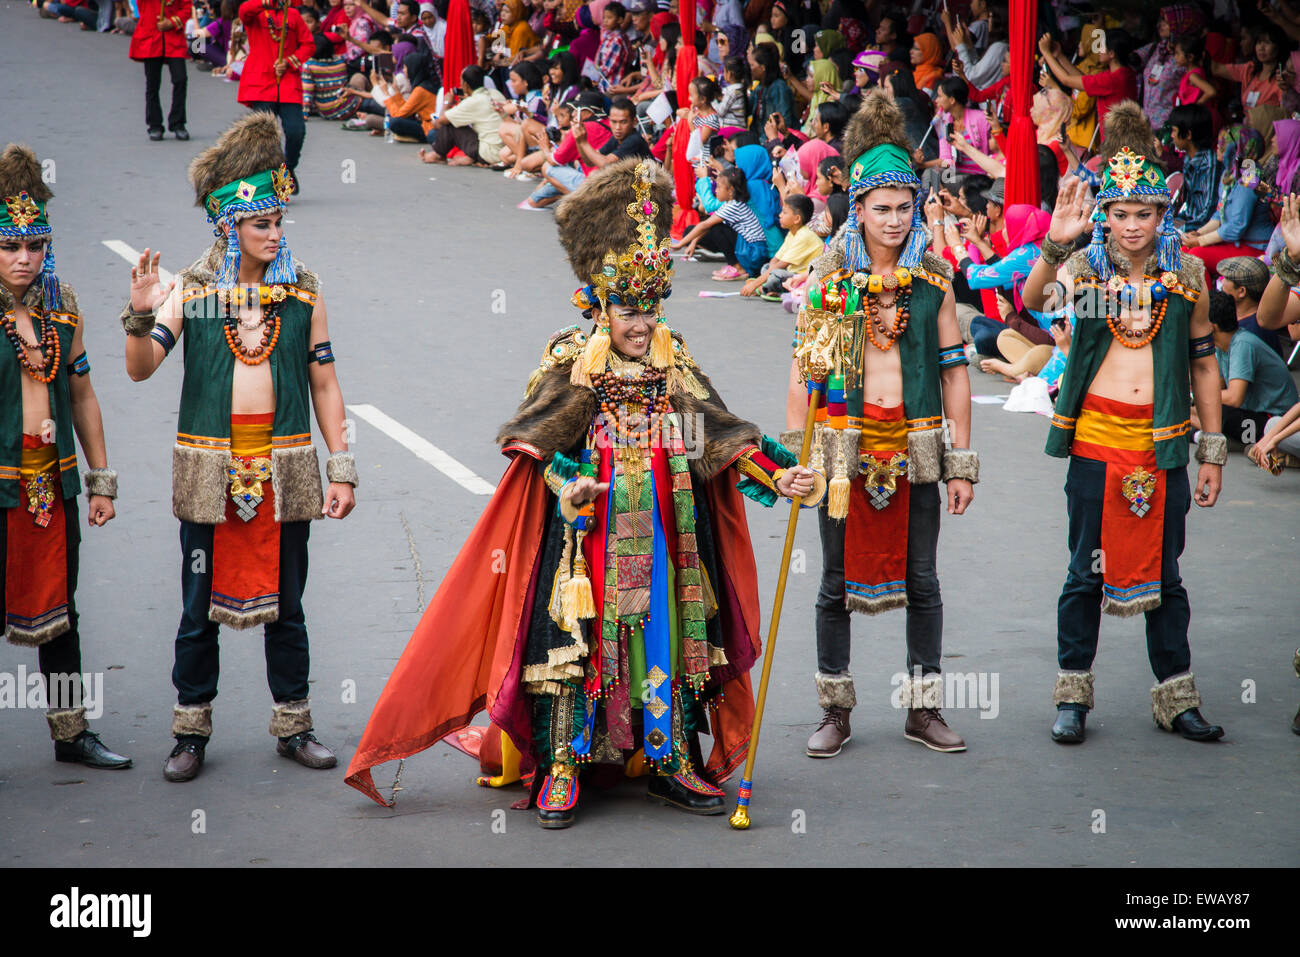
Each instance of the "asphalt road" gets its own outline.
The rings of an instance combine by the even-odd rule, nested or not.
[[[636,848],[655,835],[656,862],[681,865],[1244,866],[1300,864],[1293,802],[1300,742],[1288,729],[1300,692],[1289,663],[1297,645],[1297,472],[1272,479],[1234,454],[1219,506],[1190,514],[1182,572],[1191,594],[1193,666],[1208,717],[1229,729],[1219,745],[1194,744],[1153,729],[1141,622],[1106,620],[1097,663],[1097,703],[1084,746],[1065,749],[1050,742],[1056,600],[1065,569],[1064,462],[1041,454],[1047,419],[976,404],[972,440],[982,457],[982,479],[969,514],[943,520],[939,569],[946,601],[945,668],[998,682],[991,707],[947,710],[969,752],[942,756],[902,738],[903,715],[889,705],[890,678],[903,667],[903,614],[855,622],[853,741],[836,760],[810,761],[802,749],[818,718],[811,614],[820,570],[815,522],[800,522],[797,543],[806,558],[790,579],[755,780],[752,830],[733,833],[722,818],[696,818],[645,802],[641,781],[589,800],[573,830],[542,833],[528,813],[505,810],[520,794],[474,787],[475,763],[443,744],[406,761],[396,810],[384,810],[343,784],[343,773],[376,698],[418,618],[486,501],[365,421],[357,421],[358,508],[347,521],[315,523],[306,604],[313,649],[313,707],[318,735],[340,753],[339,769],[315,773],[278,757],[266,729],[271,705],[257,633],[223,632],[222,684],[204,774],[186,786],[165,783],[160,770],[170,746],[172,641],[179,612],[177,524],[170,512],[170,458],[182,371],[175,358],[146,384],[127,380],[118,314],[128,288],[128,264],[103,242],[161,249],[165,268],[178,269],[205,250],[211,235],[184,175],[189,160],[239,114],[233,85],[189,71],[189,143],[147,141],[142,114],[142,69],[127,59],[127,41],[37,19],[25,4],[0,3],[0,138],[27,142],[56,165],[52,211],[60,276],[77,288],[113,466],[122,474],[117,520],[84,534],[79,595],[85,670],[105,674],[104,714],[93,726],[137,765],[117,774],[54,763],[43,715],[27,708],[0,713],[0,861],[10,866],[279,866],[641,863]],[[373,406],[491,483],[505,466],[491,439],[511,413],[551,331],[574,321],[569,275],[548,214],[516,211],[525,189],[490,171],[424,167],[409,148],[312,120],[286,236],[295,254],[321,275],[346,402]],[[752,301],[698,299],[713,265],[682,263],[668,313],[732,408],[776,434],[782,427],[791,320],[778,306]],[[764,611],[770,607],[788,511],[750,505]],[[0,645],[0,675],[37,667],[34,652]],[[1005,395],[1002,381],[972,371],[975,393]],[[392,784],[395,764],[376,770],[381,789]]]

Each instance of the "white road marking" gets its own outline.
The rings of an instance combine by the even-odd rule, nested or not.
[[[118,240],[105,240],[101,243],[133,265],[138,263],[141,253],[122,241]],[[164,287],[173,281],[173,275],[168,271],[160,267],[159,272],[160,281]]]
[[[372,405],[360,404],[346,406],[348,411],[372,425],[473,494],[490,495],[496,490],[495,486],[478,476],[465,466],[442,450]]]

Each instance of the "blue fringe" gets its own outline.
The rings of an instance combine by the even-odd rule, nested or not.
[[[1094,214],[1095,223],[1092,238],[1086,253],[1088,261],[1096,275],[1103,281],[1109,280],[1112,274],[1111,265],[1105,247],[1104,227],[1101,220]]]
[[[1181,263],[1181,241],[1173,225],[1173,210],[1172,203],[1166,207],[1160,230],[1160,237],[1157,244],[1157,260],[1159,268],[1164,271],[1177,271]]]
[[[921,265],[923,256],[929,241],[929,236],[924,226],[922,218],[922,207],[919,198],[914,205],[914,214],[912,226],[909,236],[900,260],[900,266],[909,270],[917,268]]]
[[[227,218],[226,251],[218,274],[217,283],[218,290],[226,291],[232,290],[238,277],[241,259],[239,240],[235,223]]]
[[[42,266],[41,275],[43,290],[44,302],[46,310],[62,310],[63,306],[58,278],[56,274],[55,260],[53,252],[53,242],[52,237],[47,243]]]
[[[294,285],[297,281],[296,273],[293,266],[293,260],[287,242],[282,234],[277,256],[268,269],[264,281],[268,284],[281,284]]]

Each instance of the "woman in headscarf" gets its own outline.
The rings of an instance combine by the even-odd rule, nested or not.
[[[817,185],[819,164],[826,158],[840,155],[836,149],[823,139],[810,139],[798,148],[797,159],[802,186],[801,192],[814,202],[814,216],[820,215],[825,206],[826,196],[820,193]]]
[[[585,5],[578,8],[575,14],[574,21],[579,33],[570,43],[569,52],[576,58],[580,70],[590,61],[594,59],[600,43],[600,30],[589,7]]]
[[[834,30],[822,30],[817,34],[813,51],[813,59],[809,62],[805,78],[801,80],[792,69],[787,79],[792,90],[798,98],[808,102],[807,114],[801,130],[811,136],[811,125],[817,109],[828,97],[829,93],[838,93],[842,81],[838,70],[830,58],[832,54],[844,47],[844,40],[840,33]]]
[[[1284,196],[1291,193],[1300,192],[1300,154],[1300,120],[1290,119],[1281,119],[1274,122],[1276,149],[1278,164],[1273,181],[1278,192]]]
[[[492,61],[494,66],[506,67],[517,61],[524,51],[538,44],[540,40],[528,24],[527,12],[523,0],[504,0],[502,5],[497,27],[492,36]]]
[[[918,89],[925,91],[928,95],[932,95],[943,75],[942,58],[942,49],[938,36],[933,33],[927,32],[916,35],[910,54],[910,61],[913,67],[912,76]]]
[[[1157,40],[1138,49],[1137,54],[1143,68],[1143,108],[1153,128],[1158,130],[1166,122],[1173,107],[1180,83],[1185,69],[1175,62],[1174,40],[1183,35],[1199,32],[1204,25],[1203,15],[1198,8],[1185,4],[1175,4],[1162,8],[1157,24]]]
[[[1090,149],[1097,132],[1097,110],[1094,98],[1081,90],[1073,92],[1073,113],[1067,125],[1067,134],[1070,141],[1081,149]],[[1084,24],[1081,30],[1078,51],[1080,57],[1074,65],[1082,74],[1092,75],[1100,72],[1105,68],[1096,55],[1101,46],[1096,35],[1104,32],[1103,28],[1090,24]]]
[[[404,96],[394,85],[387,83],[377,72],[371,71],[372,97],[384,107],[388,120],[388,127],[394,135],[428,143],[441,83],[438,69],[430,52],[418,48],[404,56],[403,68],[411,85],[410,93]]]

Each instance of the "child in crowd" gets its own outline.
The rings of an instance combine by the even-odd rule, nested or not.
[[[748,73],[746,60],[740,56],[730,56],[724,62],[724,78],[725,82],[717,109],[721,128],[732,127],[747,128],[748,120],[748,103],[746,90]]]
[[[714,102],[722,98],[722,93],[716,82],[707,76],[697,76],[691,81],[688,91],[690,105],[686,115],[690,122],[692,130],[698,134],[701,144],[703,157],[706,162],[710,156],[709,140],[721,129],[720,117],[713,106]]]
[[[733,281],[747,279],[759,271],[768,258],[765,233],[756,215],[747,204],[749,194],[744,172],[733,166],[722,170],[714,187],[715,195],[722,203],[715,211],[673,244],[673,249],[684,249],[688,257],[692,256],[697,245],[722,254],[728,264],[711,275],[717,281]]]
[[[305,63],[302,71],[303,101],[304,112],[329,120],[347,120],[356,113],[362,96],[348,86],[347,68],[343,59],[336,51],[333,43],[322,34],[315,34],[315,55]]]
[[[768,301],[780,301],[784,282],[796,274],[805,271],[823,251],[824,243],[808,226],[813,216],[813,203],[807,196],[792,194],[784,199],[778,219],[779,224],[787,233],[786,238],[772,259],[758,275],[746,281],[741,290],[743,296],[752,296],[761,293],[761,298]]]
[[[531,119],[544,128],[547,121],[547,113],[542,91],[543,81],[541,72],[535,64],[529,61],[521,61],[510,68],[507,89],[513,100],[498,105],[498,111],[503,117],[499,132],[504,144],[500,159],[502,163],[513,164],[512,168],[505,171],[506,178],[516,178],[522,170],[521,162],[528,151],[524,141],[523,124]]]

